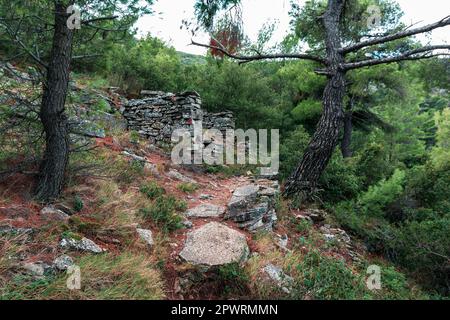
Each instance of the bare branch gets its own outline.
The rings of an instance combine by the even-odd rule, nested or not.
[[[82,55],[74,56],[73,55],[72,60],[82,59],[93,58],[103,56],[103,54],[85,54],[87,55]]]
[[[95,22],[111,20],[114,20],[118,18],[118,16],[109,16],[105,17],[102,17],[94,18],[87,20],[82,21],[81,24],[90,24]]]
[[[194,45],[210,49],[214,49],[220,51],[225,55],[229,57],[240,61],[240,63],[243,63],[260,60],[275,59],[302,59],[315,61],[323,64],[327,64],[326,59],[316,56],[309,54],[302,54],[304,53],[296,54],[260,54],[252,56],[239,55],[233,54],[227,51],[222,45],[218,46],[214,46],[198,43],[192,40],[191,39],[191,44]]]
[[[382,37],[377,38],[364,41],[358,43],[341,49],[341,52],[345,54],[351,52],[353,52],[365,47],[371,46],[388,42],[403,38],[414,35],[428,32],[438,28],[444,27],[450,25],[450,16],[447,16],[439,21],[422,27],[403,31]]]
[[[372,59],[354,62],[346,63],[342,66],[346,70],[350,70],[370,66],[389,63],[406,60],[417,60],[430,58],[440,56],[450,55],[450,49],[450,45],[435,45],[433,46],[426,46],[421,48],[410,50],[396,56],[377,59]],[[448,53],[433,53],[434,50],[445,49],[449,51]]]

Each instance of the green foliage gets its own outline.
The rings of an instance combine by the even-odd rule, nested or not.
[[[288,178],[298,164],[309,142],[310,138],[308,134],[302,126],[298,126],[296,130],[291,133],[284,141],[283,139],[280,148],[280,178],[283,180]]]
[[[358,198],[358,202],[351,201],[341,202],[331,208],[342,225],[361,237],[371,251],[384,254],[392,261],[398,264],[415,274],[420,274],[421,281],[426,288],[441,295],[448,295],[448,267],[446,263],[450,254],[450,246],[448,236],[450,229],[449,213],[450,209],[448,181],[450,180],[450,168],[436,170],[429,162],[425,166],[415,167],[406,172],[397,169],[389,179],[384,179],[372,186]]]
[[[124,44],[116,44],[108,52],[106,59],[106,73],[113,84],[131,93],[139,93],[141,89],[172,91],[176,91],[178,76],[181,67],[180,58],[175,49],[169,47],[159,39],[148,36],[141,40],[134,40]]]
[[[223,289],[225,296],[236,295],[241,295],[247,290],[250,279],[244,268],[243,268],[237,263],[232,263],[226,265],[220,266],[218,270],[218,279]]]
[[[313,250],[306,254],[300,264],[293,266],[299,274],[295,279],[295,283],[292,292],[293,299],[303,299],[307,297],[314,299],[361,299],[366,298],[368,294],[365,287],[364,279],[354,273],[347,267],[343,261],[324,256],[319,251]]]
[[[364,208],[362,209],[370,215],[382,216],[385,208],[401,195],[403,191],[403,186],[405,182],[405,177],[406,175],[404,171],[396,169],[394,173],[390,178],[386,180],[382,180],[377,184],[373,186],[369,187],[368,191],[364,193],[360,196],[358,200],[358,204]]]
[[[160,196],[147,208],[142,208],[139,212],[143,217],[147,219],[151,219],[162,231],[166,232],[170,232],[179,229],[183,227],[182,223],[183,219],[177,212],[186,210],[187,204],[183,201],[181,201],[172,196]]]
[[[190,72],[191,75],[187,78],[185,88],[191,90],[196,90],[201,95],[204,108],[209,111],[216,112],[227,110],[233,111],[236,117],[236,124],[238,128],[254,128],[277,129],[282,127],[283,115],[282,107],[279,103],[275,89],[270,85],[271,78],[267,71],[258,64],[240,66],[227,60],[218,62],[208,58],[207,64],[201,65],[194,70],[190,67],[184,72]]]
[[[311,228],[312,227],[312,223],[309,221],[305,219],[300,219],[297,223],[296,221],[295,227],[298,232],[302,234],[307,234]]]
[[[196,0],[194,7],[195,9],[195,14],[198,21],[205,29],[209,30],[213,25],[215,16],[221,11],[240,3],[240,0]]]
[[[418,205],[423,208],[429,208],[441,215],[450,212],[450,190],[449,186],[450,176],[450,165],[440,168],[435,167],[430,163],[428,163],[424,166],[416,167],[408,173],[408,179],[407,188],[408,194],[418,201]]]
[[[319,182],[319,186],[322,190],[321,198],[325,201],[333,203],[342,200],[353,198],[361,191],[361,179],[358,174],[356,167],[352,159],[343,159],[340,152],[335,152],[326,169],[322,175]]]
[[[311,99],[307,99],[300,102],[291,112],[293,119],[301,123],[311,123],[316,124],[321,115],[322,111],[322,105],[321,101]]]
[[[77,195],[76,195],[73,202],[73,208],[75,212],[79,212],[83,209],[84,205],[83,200]]]
[[[103,99],[99,99],[93,106],[93,110],[95,111],[106,112],[110,112],[111,110],[111,108],[109,104],[106,100]]]
[[[370,143],[360,152],[358,156],[356,165],[358,174],[362,176],[363,183],[365,189],[369,186],[375,184],[382,179],[387,177],[391,175],[393,167],[387,160],[387,155],[385,149],[382,144],[378,143]]]
[[[151,182],[141,186],[140,188],[140,192],[144,194],[149,198],[153,200],[165,194],[165,189],[159,186],[156,182],[153,181]]]
[[[115,15],[117,19],[100,19],[94,23],[99,30],[90,24],[76,32],[74,36],[73,57],[89,56],[82,59],[74,59],[72,63],[72,69],[83,71],[92,71],[104,70],[104,56],[114,44],[121,41],[133,39],[134,32],[133,25],[140,16],[151,13],[150,7],[154,0],[115,0],[109,1],[85,0],[76,2],[78,7],[83,16],[83,20],[87,20],[108,17]],[[37,64],[34,58],[29,55],[17,55],[18,50],[23,50],[22,46],[27,47],[26,51],[33,52],[34,56],[38,56],[45,61],[50,55],[53,33],[53,29],[48,26],[54,22],[55,1],[34,1],[22,0],[12,1],[0,0],[0,19],[14,31],[12,36],[6,31],[4,25],[0,25],[0,52],[16,60]],[[21,39],[20,44],[15,41],[16,36]],[[60,2],[66,5],[67,2]]]
[[[433,149],[431,153],[431,159],[433,166],[439,169],[450,165],[450,108],[447,108],[435,114],[435,121],[437,129],[436,136],[436,145]]]
[[[191,193],[195,192],[198,188],[198,186],[196,184],[192,183],[180,183],[177,187],[179,190],[185,193]]]
[[[450,231],[450,218],[448,214],[444,217],[420,222],[414,221],[406,224],[398,230],[395,237],[386,241],[390,250],[395,253],[395,261],[413,271],[418,272],[426,279],[427,286],[436,290],[442,294],[449,294],[448,281],[450,280],[448,272],[448,260],[450,256],[450,240],[448,236]]]
[[[134,130],[133,130],[131,131],[130,132],[130,143],[137,144],[138,144],[140,137],[140,136],[138,132]]]
[[[380,15],[381,19],[380,23],[383,30],[399,30],[402,26],[400,19],[403,14],[399,6],[396,2],[388,0],[352,0],[346,2],[346,7],[344,11],[344,15],[341,19],[341,36],[344,42],[358,42],[362,36],[374,33],[379,32],[379,28],[371,28],[367,23],[369,16],[368,9],[370,5],[376,5],[380,10]],[[325,34],[323,24],[317,22],[317,18],[325,12],[328,1],[318,0],[305,1],[307,2],[302,6],[294,2],[290,13],[294,33],[292,36],[297,42],[304,41],[308,43],[309,47],[316,49],[324,49],[323,43],[325,39]]]

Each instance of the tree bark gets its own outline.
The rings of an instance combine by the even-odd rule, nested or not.
[[[345,71],[342,67],[344,61],[344,57],[340,50],[341,46],[340,37],[339,24],[345,1],[343,0],[329,0],[327,10],[323,17],[323,21],[326,34],[327,72],[328,76],[328,81],[323,96],[323,113],[311,141],[308,146],[298,166],[287,180],[283,194],[287,196],[299,195],[308,199],[315,192],[319,178],[327,165],[339,140],[339,134],[343,121],[343,100],[345,93]]]
[[[69,139],[67,118],[65,114],[65,104],[68,88],[73,38],[73,31],[67,27],[67,20],[69,16],[66,12],[69,4],[65,4],[61,1],[55,1],[55,27],[49,65],[48,66],[40,112],[40,118],[44,128],[46,139],[46,147],[39,171],[39,175],[35,193],[37,199],[46,202],[52,201],[59,196],[63,188],[65,173],[68,161],[69,151]]]
[[[344,118],[344,122],[343,137],[341,143],[341,151],[344,158],[348,158],[352,157],[351,143],[352,137],[352,132],[353,128],[352,121],[352,110],[345,112]]]

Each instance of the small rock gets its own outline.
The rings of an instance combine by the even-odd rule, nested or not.
[[[144,165],[144,171],[146,171],[153,175],[155,177],[159,178],[160,176],[157,166],[157,165],[147,162]]]
[[[259,195],[264,196],[274,196],[278,194],[280,192],[276,189],[271,187],[265,187],[267,188],[263,188],[260,192],[259,190]]]
[[[0,226],[0,235],[30,235],[35,231],[31,228],[15,228],[9,225],[4,225]]]
[[[192,222],[188,220],[184,220],[182,223],[184,227],[189,229],[193,227],[193,223]]]
[[[87,120],[75,119],[76,120],[72,120],[73,124],[71,127],[71,131],[74,133],[82,135],[87,137],[94,138],[104,138],[106,137],[105,130],[97,125],[97,124],[91,121]]]
[[[53,270],[51,266],[42,262],[37,262],[33,263],[27,263],[23,264],[23,269],[27,271],[29,273],[38,278],[40,278],[51,272]]]
[[[288,242],[288,238],[287,234],[283,234],[285,235],[277,235],[278,240],[277,242],[278,246],[282,248],[283,249],[287,249]]]
[[[304,211],[304,214],[310,218],[313,222],[313,223],[318,224],[322,222],[326,219],[327,215],[327,214],[325,211],[317,209],[308,209]]]
[[[167,177],[168,176],[171,178],[182,181],[183,182],[195,184],[197,183],[194,179],[187,177],[183,175],[179,172],[176,170],[172,169],[167,173]]]
[[[224,214],[225,210],[225,208],[223,207],[211,204],[201,204],[196,207],[189,210],[184,213],[186,217],[199,217],[203,218],[210,217],[219,217]]]
[[[309,216],[299,215],[294,216],[297,218],[295,219],[302,220],[303,220],[313,223],[312,219]]]
[[[293,278],[285,274],[282,269],[272,264],[267,264],[263,269],[264,271],[277,285],[279,287],[286,293],[290,293],[293,281]]]
[[[179,294],[182,290],[179,279],[178,277],[175,281],[174,286],[174,292],[175,294]]]
[[[70,256],[66,255],[62,255],[54,259],[53,263],[56,268],[57,269],[61,271],[66,271],[70,266],[74,265],[74,261],[73,260]]]
[[[24,269],[30,273],[35,276],[41,277],[44,276],[45,271],[44,267],[40,264],[34,263],[25,263],[23,266]]]
[[[75,250],[86,251],[94,253],[101,253],[105,251],[105,250],[100,247],[91,240],[86,238],[82,238],[81,240],[71,239],[67,239],[65,238],[60,241],[60,245],[62,248]]]
[[[144,242],[146,242],[149,247],[152,247],[154,243],[151,230],[137,228],[136,230],[140,237]]]
[[[70,216],[74,214],[74,209],[62,203],[57,203],[53,205],[54,208],[60,210],[64,213]]]
[[[48,206],[41,209],[40,214],[43,219],[49,221],[60,221],[67,222],[69,219],[71,217],[62,211],[51,206]]]
[[[207,194],[200,194],[199,197],[200,200],[209,200],[215,198],[211,195]]]
[[[146,158],[139,156],[136,155],[127,151],[122,151],[122,154],[133,159],[134,160],[142,162],[147,162]]]

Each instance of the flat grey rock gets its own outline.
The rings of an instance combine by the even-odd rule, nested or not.
[[[201,218],[212,217],[219,217],[223,215],[225,211],[224,207],[211,204],[201,204],[189,210],[184,213],[186,217],[197,217]]]
[[[208,267],[224,265],[232,263],[242,263],[246,261],[249,254],[249,250],[245,235],[223,224],[216,222],[211,222],[188,233],[184,247],[180,253],[180,257],[186,261],[195,265]]]
[[[40,212],[40,216],[45,220],[50,221],[63,221],[63,222],[67,221],[71,217],[61,210],[58,209],[51,206],[48,206],[43,208]]]
[[[293,281],[293,278],[285,274],[282,269],[272,264],[267,264],[263,269],[264,271],[269,277],[271,279],[275,282],[277,286],[281,288],[284,292],[289,293],[290,293]]]
[[[44,276],[45,271],[44,267],[40,264],[34,263],[26,263],[23,265],[23,269],[27,271],[29,273],[35,276],[41,277]]]
[[[70,256],[66,255],[61,255],[54,259],[53,263],[56,268],[57,269],[61,271],[66,271],[70,266],[74,265],[74,261],[73,260]]]
[[[196,184],[197,182],[193,179],[183,175],[179,172],[176,170],[171,169],[167,174],[168,177],[184,182],[189,183]]]
[[[105,251],[105,250],[100,247],[95,243],[91,240],[86,238],[82,238],[81,240],[71,239],[63,239],[59,242],[61,247],[66,249],[73,250],[86,251],[94,253],[101,253]]]
[[[152,231],[150,230],[137,228],[136,230],[139,236],[149,247],[153,246],[154,243],[152,235]]]
[[[0,235],[30,235],[35,231],[31,228],[16,228],[9,225],[1,225],[0,228]]]
[[[34,263],[27,263],[23,264],[22,268],[28,273],[32,275],[37,278],[41,278],[45,276],[47,274],[52,272],[53,271],[52,267],[45,263],[41,262],[36,262]]]
[[[234,211],[244,207],[255,200],[258,194],[259,189],[259,185],[249,184],[251,185],[247,185],[239,187],[234,191],[232,197],[229,202],[228,205],[228,210],[230,211]]]

